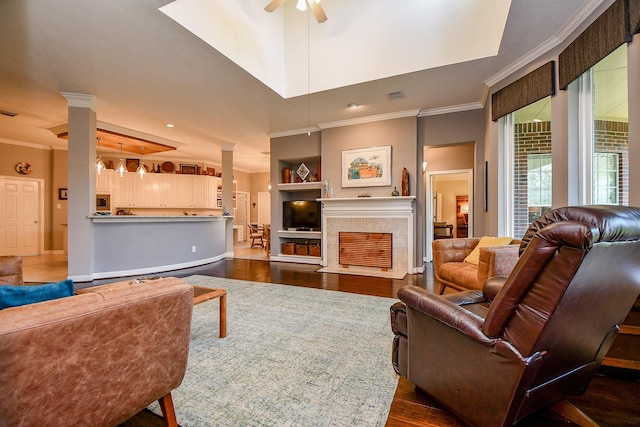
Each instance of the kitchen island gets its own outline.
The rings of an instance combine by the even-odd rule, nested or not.
[[[93,224],[94,258],[93,275],[95,279],[158,273],[201,265],[222,259],[226,257],[225,233],[227,221],[234,221],[232,216],[189,216],[101,215],[93,215],[88,217]]]

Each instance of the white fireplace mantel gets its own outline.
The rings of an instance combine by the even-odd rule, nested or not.
[[[414,228],[414,205],[415,196],[392,196],[388,197],[325,198],[317,199],[323,203],[322,212],[322,264],[325,268],[342,269],[338,262],[338,247],[337,236],[340,231],[383,232],[393,233],[393,267],[390,274],[413,274],[417,272],[414,265],[415,255]],[[353,272],[353,267],[348,269]]]

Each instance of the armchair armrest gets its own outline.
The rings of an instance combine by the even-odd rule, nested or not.
[[[509,276],[519,258],[519,245],[511,244],[512,245],[485,247],[480,248],[479,262],[478,267],[477,283],[480,285],[484,284],[490,278],[496,276]]]
[[[483,333],[481,329],[484,322],[483,318],[461,307],[444,297],[432,294],[421,288],[414,286],[402,287],[398,292],[398,298],[402,301],[409,307],[416,310],[457,330],[476,341],[483,344],[492,345],[496,343],[497,339],[488,337]]]

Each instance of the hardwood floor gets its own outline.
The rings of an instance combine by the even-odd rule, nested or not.
[[[324,273],[315,273],[319,266],[237,258],[224,260],[203,266],[164,273],[163,276],[183,277],[195,274],[272,283],[276,283],[396,298],[398,289],[407,285],[415,285],[433,291],[434,285],[433,276],[428,263],[426,274],[408,275],[403,280]],[[584,395],[571,398],[570,401],[603,427],[640,426],[640,381],[609,376],[598,375],[593,380],[588,390]],[[411,384],[405,379],[401,377],[390,411],[386,426],[391,427],[448,426],[464,426],[465,424]],[[527,427],[550,426],[573,426],[577,425],[558,417],[554,412],[542,410],[521,421],[518,425]],[[128,427],[146,427],[163,425],[162,419],[144,410],[122,425]],[[112,279],[79,284],[82,287],[116,281]],[[253,251],[256,256],[264,256]]]

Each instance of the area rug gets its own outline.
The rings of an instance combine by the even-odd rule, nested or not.
[[[183,427],[226,426],[297,426],[384,426],[398,381],[391,364],[391,344],[393,336],[389,321],[389,307],[397,300],[327,290],[199,276],[183,278],[188,284],[227,289],[227,338],[218,338],[218,299],[194,306],[191,342],[187,372],[183,382],[172,394],[179,424]],[[157,402],[149,407],[156,414],[161,413]]]

